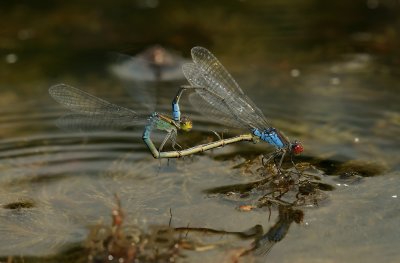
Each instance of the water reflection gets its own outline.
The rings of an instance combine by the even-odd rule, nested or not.
[[[232,190],[243,193],[254,194],[255,189],[262,190],[264,195],[257,200],[258,205],[254,209],[267,206],[271,212],[271,206],[277,207],[278,215],[276,222],[265,233],[261,225],[257,225],[245,231],[230,231],[204,227],[171,227],[172,212],[169,226],[152,226],[147,233],[135,226],[121,227],[125,219],[119,198],[117,201],[117,207],[112,210],[112,226],[108,227],[103,225],[92,228],[91,233],[88,238],[89,258],[89,263],[106,262],[134,262],[138,260],[146,262],[169,262],[185,255],[184,250],[199,252],[223,248],[236,260],[242,257],[266,257],[275,244],[283,240],[288,232],[292,222],[299,224],[303,221],[304,213],[299,207],[303,206],[318,205],[318,201],[323,200],[322,195],[317,193],[318,189],[330,190],[334,189],[327,184],[311,181],[318,177],[314,174],[301,174],[287,171],[283,174],[279,173],[274,174],[267,178],[250,184],[221,187],[208,190],[207,193],[232,194]],[[214,242],[212,236],[224,236],[224,241]],[[239,245],[238,240],[251,240],[250,244],[246,243]],[[197,234],[202,234],[200,243]],[[228,235],[237,239],[227,239]],[[306,164],[300,167],[305,171]],[[288,196],[293,200],[289,202]],[[265,195],[265,191],[270,192]],[[231,246],[236,246],[235,250]]]
[[[161,46],[156,45],[150,47],[133,57],[125,56],[120,54],[116,55],[118,63],[110,65],[111,72],[123,80],[130,81],[146,81],[150,82],[157,81],[170,81],[184,79],[182,71],[182,65],[190,61]]]
[[[203,45],[217,52],[255,101],[277,126],[302,140],[308,152],[298,160],[310,163],[332,177],[313,171],[321,180],[316,179],[298,186],[299,196],[290,190],[279,199],[290,202],[298,199],[298,206],[291,209],[304,211],[304,227],[289,227],[290,232],[268,255],[268,262],[318,261],[355,262],[399,262],[398,235],[400,168],[397,137],[400,125],[398,86],[399,80],[399,66],[398,1],[262,1],[208,1],[183,4],[179,1],[125,1],[118,3],[101,0],[97,4],[60,1],[4,1],[0,4],[6,24],[2,32],[0,73],[2,77],[0,88],[0,136],[1,205],[0,209],[1,255],[24,255],[7,259],[11,262],[73,262],[87,254],[81,243],[88,235],[87,226],[95,226],[101,217],[108,219],[115,202],[113,196],[116,191],[121,195],[127,219],[143,233],[149,233],[147,225],[159,224],[167,227],[169,207],[174,211],[174,226],[190,226],[235,232],[261,224],[266,231],[249,231],[267,234],[275,222],[285,233],[285,216],[279,217],[280,205],[271,195],[260,200],[272,184],[269,180],[256,189],[254,182],[262,180],[257,166],[237,167],[261,153],[262,149],[242,144],[163,165],[157,177],[158,163],[152,161],[136,132],[110,132],[93,134],[90,139],[80,133],[65,133],[56,129],[52,121],[62,113],[48,98],[47,87],[60,81],[67,81],[81,87],[96,87],[96,91],[129,107],[132,99],[125,99],[120,83],[105,75],[109,60],[103,59],[108,52],[132,47],[144,50],[153,42],[184,51],[195,45]],[[184,252],[195,262],[222,262],[243,252],[233,248],[250,249],[253,237],[242,242],[236,240],[230,248],[221,246],[193,256],[191,249]],[[166,84],[163,80],[163,68],[147,67],[142,73],[152,80],[146,81],[146,86],[157,83],[159,91],[164,92],[170,104],[171,91],[182,83]],[[207,131],[216,127],[209,119],[194,115],[196,132],[187,141],[197,143],[208,135]],[[228,187],[228,192],[208,194],[217,198],[204,198],[204,188],[236,185],[237,190]],[[321,182],[335,186],[336,191],[331,193],[321,190]],[[278,183],[281,192],[286,192],[285,184]],[[116,165],[114,161],[123,156],[125,161]],[[130,85],[137,80],[125,80],[124,84]],[[269,207],[273,218],[267,221]],[[217,240],[229,234],[214,235]],[[141,100],[135,91],[132,96]],[[138,222],[129,218],[139,217]],[[215,256],[216,251],[224,256]]]
[[[111,212],[112,220],[111,225],[99,224],[92,226],[84,245],[86,253],[79,246],[73,250],[81,252],[74,255],[76,262],[87,258],[89,263],[118,262],[174,262],[180,258],[187,258],[185,251],[194,251],[198,253],[203,253],[210,250],[222,249],[231,257],[226,257],[222,262],[237,262],[241,257],[245,257],[249,260],[256,256],[266,256],[274,245],[285,237],[291,224],[295,222],[300,225],[304,216],[304,211],[287,206],[279,206],[277,222],[265,233],[261,225],[256,225],[244,231],[230,231],[201,227],[172,227],[172,212],[169,225],[151,225],[147,230],[137,225],[126,222],[120,199],[116,195],[116,204]],[[244,241],[248,240],[252,241],[249,245],[247,241],[240,246],[240,240]],[[27,257],[25,261],[30,262],[31,258]],[[233,240],[227,237],[234,237]],[[215,236],[219,241],[215,241]]]
[[[293,222],[300,224],[303,220],[304,216],[304,212],[299,209],[294,209],[291,207],[281,205],[278,208],[279,213],[277,222],[264,234],[260,237],[256,239],[254,243],[254,247],[250,251],[258,256],[267,256],[270,251],[275,244],[283,240],[288,232],[290,227]]]
[[[3,234],[12,233],[14,238],[1,248],[11,256],[12,252],[30,245],[31,249],[41,251],[58,250],[65,242],[78,241],[87,233],[81,226],[92,225],[87,237],[84,251],[81,244],[74,245],[73,260],[90,258],[91,262],[117,262],[121,258],[127,261],[140,258],[145,262],[154,262],[155,257],[161,262],[184,257],[191,259],[195,262],[206,255],[207,261],[232,262],[232,258],[248,260],[261,260],[268,255],[275,244],[284,240],[293,222],[299,225],[311,208],[326,207],[327,192],[334,189],[324,172],[305,162],[299,163],[296,168],[302,173],[291,169],[282,174],[277,174],[273,166],[263,167],[261,163],[261,157],[235,164],[233,169],[227,169],[230,161],[216,162],[206,157],[198,157],[196,162],[188,160],[186,164],[166,167],[162,176],[155,176],[155,167],[147,162],[133,162],[127,157],[114,163],[100,180],[87,177],[64,178],[60,181],[45,181],[31,186],[31,192],[26,194],[30,199],[7,195],[9,202],[3,207],[2,230]],[[222,183],[229,172],[241,170],[248,176],[254,171],[253,176],[258,179],[252,182],[213,188],[204,191],[212,198],[196,197],[196,200],[203,200],[205,211],[187,202],[196,191],[210,185],[219,185],[212,180],[219,179]],[[231,221],[231,217],[257,220],[257,224],[250,228],[244,223],[221,227],[210,218],[213,204],[218,203],[226,204],[231,213],[218,213],[220,218],[226,221]],[[166,225],[165,215],[161,225],[154,224],[154,217],[160,217],[158,211],[172,208],[173,214],[173,223]],[[147,223],[130,220],[129,214],[153,219]],[[96,223],[100,216],[109,215],[111,209],[112,213],[111,223]],[[200,219],[194,222],[189,215],[182,214],[180,208],[189,205],[187,212]],[[213,165],[214,174],[203,174],[204,164]],[[119,202],[115,202],[114,193],[118,193],[125,208],[123,211]],[[277,217],[271,226],[263,227],[258,224],[269,225],[271,214]],[[59,260],[72,251],[68,250],[57,255],[55,260]],[[335,162],[326,160],[321,167],[329,167]],[[25,262],[34,262],[34,257],[24,256]],[[27,188],[23,180],[19,187]],[[15,223],[17,217],[23,224]],[[244,224],[249,229],[242,231]],[[288,242],[299,242],[299,240],[292,240]],[[13,183],[15,189],[19,184]],[[169,201],[165,202],[166,195]]]
[[[256,166],[259,174],[265,178],[249,183],[224,186],[209,189],[205,191],[209,196],[227,199],[239,204],[238,209],[244,212],[261,209],[266,206],[269,211],[269,219],[273,208],[278,210],[278,218],[275,224],[269,228],[269,230],[256,238],[251,248],[246,250],[242,255],[253,254],[257,256],[266,256],[277,242],[282,241],[288,232],[290,227],[293,222],[299,224],[303,221],[304,213],[301,207],[318,207],[328,196],[323,192],[334,190],[333,186],[323,182],[324,173],[308,163],[299,163],[293,168],[287,170],[277,171],[274,166],[262,166],[256,161],[251,163],[247,162],[243,166]],[[243,168],[248,171],[249,167]]]

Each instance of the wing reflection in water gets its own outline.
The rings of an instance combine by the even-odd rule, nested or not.
[[[253,251],[254,254],[258,256],[264,256],[268,254],[272,248],[276,243],[281,241],[287,234],[292,223],[295,222],[299,224],[303,221],[304,215],[304,211],[290,207],[283,206],[279,206],[279,214],[277,222],[268,230],[268,232],[263,235],[254,242],[254,247],[248,251]]]
[[[335,188],[329,184],[323,182],[324,173],[307,163],[300,163],[293,168],[279,172],[275,171],[272,167],[259,167],[256,160],[255,162],[247,162],[244,167],[245,171],[257,168],[257,172],[263,175],[261,179],[253,182],[217,187],[204,191],[209,196],[214,197],[218,197],[239,203],[238,210],[245,212],[259,209],[268,208],[269,212],[269,220],[273,209],[278,211],[278,216],[276,222],[266,232],[260,231],[263,234],[253,235],[254,241],[248,249],[241,253],[241,256],[255,256],[261,259],[268,255],[274,245],[285,238],[293,222],[299,224],[303,221],[304,213],[301,207],[318,207],[321,202],[327,198],[326,191],[331,191]]]

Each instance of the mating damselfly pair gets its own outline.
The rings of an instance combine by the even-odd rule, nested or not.
[[[268,143],[277,149],[266,159],[270,160],[282,156],[277,164],[279,169],[286,154],[298,154],[303,151],[303,147],[299,141],[292,142],[281,132],[272,126],[258,107],[244,93],[236,82],[224,67],[212,53],[203,47],[194,47],[191,51],[193,63],[184,64],[182,68],[184,74],[190,85],[182,86],[178,91],[172,102],[172,118],[156,112],[151,114],[145,126],[142,138],[151,152],[154,158],[176,158],[212,149],[241,141],[254,141],[258,139]],[[76,88],[63,84],[58,84],[49,89],[50,95],[58,102],[77,114],[89,117],[90,122],[107,123],[111,125],[128,126],[140,120],[140,116],[133,110],[113,104]],[[188,131],[192,130],[192,122],[186,117],[181,117],[179,102],[184,91],[190,91],[195,99],[191,99],[193,106],[201,113],[211,116],[217,116],[220,122],[230,126],[248,130],[246,134],[199,145],[186,149],[175,149],[177,130]],[[153,130],[166,131],[166,136],[158,148],[154,144],[150,137]],[[162,151],[167,140],[172,142],[173,151]]]

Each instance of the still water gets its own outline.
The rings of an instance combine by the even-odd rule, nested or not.
[[[111,258],[95,261],[94,240],[103,240],[95,230],[102,227],[108,231],[117,221],[116,210],[123,214],[124,232],[153,244],[155,229],[164,229],[168,234],[162,248],[167,251],[157,261],[200,262],[378,262],[396,262],[400,261],[398,221],[400,214],[400,160],[398,152],[400,128],[399,69],[399,53],[394,47],[399,41],[395,15],[399,8],[397,2],[357,1],[353,4],[328,4],[327,8],[309,0],[298,4],[255,1],[239,1],[229,5],[205,3],[194,6],[173,1],[168,5],[160,1],[122,1],[118,7],[101,2],[98,7],[58,3],[35,6],[22,2],[18,4],[2,4],[10,25],[3,35],[0,92],[0,246],[1,262],[113,262]],[[64,82],[112,102],[133,109],[146,117],[154,110],[169,114],[171,101],[179,86],[187,83],[177,69],[190,58],[190,46],[204,45],[215,54],[272,123],[292,139],[299,139],[305,147],[304,154],[295,158],[295,163],[312,164],[307,170],[326,188],[319,191],[314,200],[285,211],[278,203],[258,208],[251,206],[269,190],[265,187],[249,187],[247,192],[239,190],[265,178],[259,155],[273,150],[264,143],[240,143],[178,160],[154,160],[141,139],[142,123],[125,130],[74,130],[57,128],[58,121],[67,111],[50,98],[47,91],[50,86]],[[236,135],[242,131],[225,131],[216,120],[200,114],[191,107],[187,97],[182,97],[182,109],[193,119],[194,129],[191,133],[179,133],[178,141],[184,148],[217,139],[213,131]],[[267,256],[239,255],[252,246],[256,233],[272,233],[278,229],[285,234],[271,244]],[[160,42],[174,50],[165,67],[146,67],[146,59],[156,58],[137,54]],[[125,64],[112,52],[127,53],[135,57],[132,64]],[[166,247],[180,243],[178,252]],[[24,16],[33,20],[29,25],[22,21]],[[178,242],[184,236],[190,240],[183,244]],[[167,231],[183,229],[180,234]],[[346,19],[335,19],[346,13]],[[131,79],[125,73],[133,70]],[[166,23],[173,16],[175,23]],[[137,16],[132,18],[127,9]]]

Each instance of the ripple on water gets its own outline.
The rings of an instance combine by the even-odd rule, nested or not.
[[[203,192],[211,188],[252,185],[260,176],[257,162],[242,164],[263,152],[271,150],[263,145],[241,144],[234,147],[227,147],[185,159],[159,162],[151,158],[141,140],[141,128],[126,131],[78,132],[68,133],[55,127],[53,122],[65,112],[58,107],[33,102],[1,110],[0,115],[0,172],[1,202],[0,233],[8,238],[0,240],[0,255],[20,254],[45,255],[56,253],[71,243],[84,241],[91,227],[102,221],[111,222],[110,210],[115,206],[114,197],[117,193],[127,214],[127,221],[136,223],[145,228],[155,224],[168,224],[172,210],[172,221],[175,226],[195,226],[232,231],[242,231],[259,224],[267,231],[281,221],[278,209],[273,209],[271,219],[268,221],[268,208],[254,209],[249,214],[237,208],[261,196],[266,189],[261,187],[245,195],[235,194],[225,197],[208,195]],[[304,207],[304,224],[290,227],[290,235],[271,250],[269,261],[282,261],[282,254],[287,262],[294,262],[299,258],[312,261],[323,261],[330,258],[352,261],[362,258],[380,259],[374,249],[396,254],[393,244],[399,241],[393,230],[397,225],[399,186],[398,174],[390,170],[398,160],[393,139],[398,130],[398,114],[392,100],[385,104],[380,104],[388,96],[370,89],[367,94],[379,101],[366,107],[366,100],[359,92],[368,79],[357,82],[342,77],[337,86],[330,83],[331,73],[316,71],[311,77],[306,70],[302,74],[303,86],[311,87],[306,94],[303,88],[286,90],[283,94],[265,105],[266,112],[276,126],[304,142],[308,154],[295,160],[314,164],[314,175],[323,179],[318,185],[325,194],[315,194],[320,206]],[[223,130],[223,126],[185,106],[185,110],[194,120],[195,133],[185,136],[183,143],[196,143],[211,135],[210,130]],[[313,193],[315,184],[303,184],[298,187],[303,195]],[[169,112],[169,100],[160,111]],[[334,186],[336,191],[328,192],[328,186]],[[122,105],[128,105],[127,100],[121,100]],[[342,69],[334,74],[344,74]],[[382,110],[383,105],[389,109]]]

